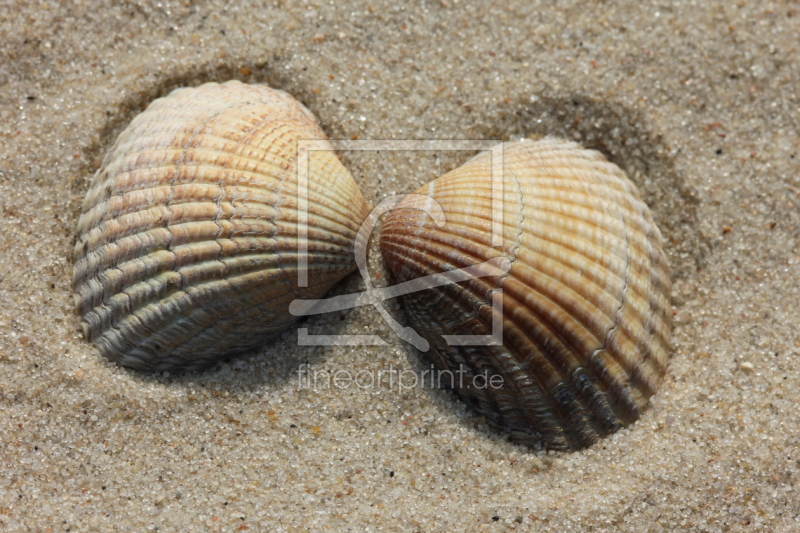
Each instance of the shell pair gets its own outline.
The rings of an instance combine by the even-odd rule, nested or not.
[[[409,282],[501,259],[508,268],[453,283],[443,282],[402,297],[412,325],[430,344],[429,357],[440,371],[460,374],[455,390],[476,411],[520,442],[562,449],[578,449],[636,419],[664,376],[670,323],[668,274],[658,229],[633,186],[615,165],[575,144],[552,141],[505,143],[499,189],[488,151],[415,192],[435,200],[446,222],[432,219],[412,196],[387,215],[379,240],[384,260],[397,282]],[[307,163],[298,159],[298,141],[326,142],[326,136],[308,110],[287,94],[266,87],[230,82],[179,90],[154,102],[125,129],[101,166],[84,201],[75,250],[74,286],[84,334],[108,358],[139,370],[193,370],[270,340],[297,320],[288,310],[293,299],[317,299],[356,267],[353,254],[359,228],[371,210],[354,181],[327,144],[309,154]],[[301,165],[307,179],[307,201],[297,176]],[[493,206],[502,205],[502,225],[494,224]],[[298,229],[308,236],[307,252],[298,246]]]

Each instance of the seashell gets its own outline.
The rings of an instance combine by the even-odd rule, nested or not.
[[[507,261],[511,269],[402,296],[411,325],[431,344],[428,355],[444,385],[453,385],[462,399],[494,427],[509,432],[512,439],[531,446],[570,450],[582,448],[636,420],[659,385],[665,372],[671,320],[669,274],[659,231],[632,183],[598,152],[586,150],[573,143],[549,139],[537,142],[526,141],[502,145],[502,205],[501,246],[492,247],[492,154],[485,151],[457,169],[415,191],[439,202],[447,221],[440,228],[411,196],[387,216],[380,237],[381,252],[390,271],[398,283],[491,261]],[[502,342],[452,346],[442,335],[491,335],[495,324],[495,336],[502,328]],[[498,305],[491,305],[496,294]]]
[[[263,86],[229,82],[179,89],[155,101],[123,131],[93,179],[78,223],[73,282],[84,334],[108,358],[135,369],[179,371],[200,368],[216,360],[256,346],[278,335],[296,319],[287,310],[293,298],[317,298],[354,269],[353,248],[357,230],[370,210],[348,170],[339,161],[313,115],[288,94]],[[298,283],[298,226],[303,220],[298,205],[298,140],[321,140],[323,150],[308,154],[307,287]]]

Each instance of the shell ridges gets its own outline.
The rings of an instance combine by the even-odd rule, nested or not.
[[[489,153],[480,154],[460,167],[415,192],[439,201],[448,222],[439,228],[422,212],[402,203],[387,216],[381,234],[381,249],[388,267],[398,282],[471,265],[502,255],[513,263],[506,275],[442,286],[402,297],[412,324],[431,343],[430,359],[441,370],[466,369],[468,377],[484,373],[503,377],[501,388],[455,387],[460,396],[492,425],[507,430],[516,441],[559,449],[579,449],[637,419],[665,374],[670,319],[668,270],[659,232],[647,208],[621,170],[598,154],[569,142],[549,139],[503,144],[503,244],[495,249],[491,242],[491,174]],[[502,288],[503,346],[449,346],[441,335],[490,335],[492,318],[491,294]]]
[[[308,287],[297,288],[298,183],[297,176],[297,146],[299,140],[327,140],[312,114],[288,94],[262,86],[230,82],[180,89],[154,102],[129,125],[106,156],[85,197],[78,226],[73,283],[86,337],[94,342],[108,358],[138,369],[178,371],[201,368],[216,360],[260,344],[280,333],[296,319],[287,310],[294,297],[318,297],[355,268],[353,253],[356,232],[370,209],[350,174],[331,150],[311,153],[308,163]]]

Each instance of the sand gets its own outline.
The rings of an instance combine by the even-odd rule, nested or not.
[[[634,2],[522,1],[490,3],[440,0],[398,6],[389,0],[334,6],[333,2],[276,2],[272,5],[130,1],[111,8],[99,2],[1,2],[0,32],[0,531],[554,531],[800,531],[800,371],[800,210],[800,4],[793,2]],[[297,370],[423,370],[427,364],[369,308],[312,317],[300,323],[312,334],[367,333],[382,335],[390,347],[300,347],[294,330],[270,345],[201,373],[183,376],[149,375],[119,368],[81,338],[71,295],[71,252],[80,204],[92,175],[118,133],[149,101],[182,86],[231,79],[268,84],[292,93],[312,110],[333,139],[512,139],[556,134],[598,149],[626,170],[640,188],[664,234],[672,269],[675,322],[668,375],[652,406],[637,423],[579,453],[551,453],[519,447],[488,428],[448,391],[425,388],[310,388]],[[470,153],[345,153],[341,155],[370,201],[412,190],[469,158]],[[364,285],[355,274],[333,292],[356,292]],[[386,278],[372,246],[372,272]],[[402,309],[393,301],[388,309],[403,321]]]

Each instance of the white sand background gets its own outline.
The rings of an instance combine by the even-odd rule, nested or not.
[[[208,2],[51,2],[0,2],[0,531],[308,531],[800,531],[800,279],[800,3],[756,1],[618,1],[413,2],[399,7],[395,1],[250,3]],[[662,229],[673,270],[675,324],[669,373],[651,408],[638,423],[582,452],[546,454],[518,446],[490,430],[447,391],[388,387],[310,390],[296,376],[302,363],[316,370],[426,369],[418,353],[394,338],[375,311],[367,308],[304,320],[311,333],[376,333],[393,343],[388,347],[298,347],[296,331],[254,353],[189,376],[145,375],[109,364],[80,336],[71,293],[71,251],[79,208],[91,176],[119,131],[153,99],[177,87],[234,78],[284,89],[309,106],[333,139],[504,139],[557,134],[601,150],[636,181]],[[369,201],[414,189],[470,157],[469,153],[342,153]],[[355,274],[334,290],[352,293],[364,286]],[[385,280],[373,246],[373,272]],[[388,307],[402,320],[399,304]]]

